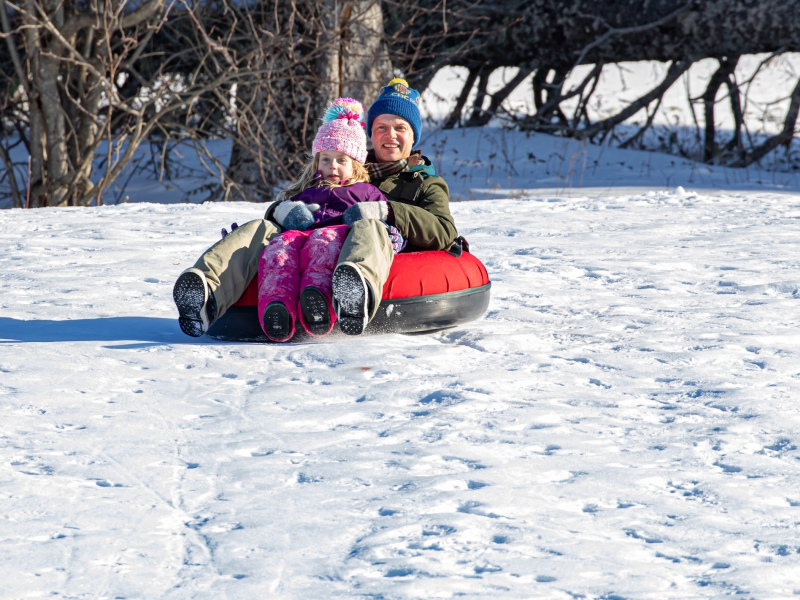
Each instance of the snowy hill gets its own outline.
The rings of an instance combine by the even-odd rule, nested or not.
[[[494,127],[449,130],[427,129],[419,146],[432,161],[438,173],[446,178],[454,201],[528,197],[583,197],[595,198],[624,193],[644,193],[650,190],[674,189],[678,186],[713,193],[735,190],[779,192],[800,192],[800,172],[786,169],[773,161],[762,166],[755,164],[747,169],[735,169],[702,163],[670,154],[623,149],[580,142],[543,134],[521,132]],[[215,180],[203,171],[195,154],[187,149],[182,153],[175,153],[172,157],[178,164],[175,168],[182,173],[179,179],[161,182],[146,173],[128,180],[127,173],[104,196],[106,204],[147,202],[162,203],[200,203],[210,194],[203,186],[216,186]],[[230,150],[229,143],[217,140],[209,142],[210,150],[225,163]]]
[[[492,302],[483,320],[429,335],[333,336],[317,343],[274,345],[229,344],[185,337],[178,329],[171,293],[173,280],[232,222],[259,217],[264,207],[249,205],[128,204],[116,207],[0,211],[0,283],[0,357],[1,447],[0,597],[137,598],[708,598],[731,594],[768,599],[800,593],[800,335],[800,196],[766,190],[707,192],[719,184],[663,192],[665,181],[633,182],[651,190],[603,190],[608,181],[629,182],[624,165],[583,180],[596,194],[582,194],[554,182],[553,191],[523,198],[452,204],[456,222],[493,278]]]

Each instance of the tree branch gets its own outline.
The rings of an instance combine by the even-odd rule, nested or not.
[[[474,69],[469,69],[467,80],[466,80],[454,107],[442,126],[443,129],[452,129],[461,119],[462,110],[478,76],[478,71]]]
[[[674,11],[663,17],[655,21],[643,25],[624,28],[615,28],[609,25],[602,19],[599,19],[609,28],[604,34],[586,46],[581,50],[577,60],[574,62],[574,66],[580,65],[590,51],[602,44],[613,36],[618,35],[625,35],[645,32],[665,24],[689,9],[693,3],[690,1]],[[600,18],[595,15],[587,15],[579,13],[583,16],[594,18]]]
[[[720,87],[733,73],[738,63],[739,57],[735,56],[733,57],[720,59],[718,68],[712,76],[702,97],[704,104],[705,128],[703,159],[704,162],[710,163],[714,158],[716,146],[715,131],[715,117],[714,112],[716,100],[716,96]]]
[[[664,79],[658,86],[629,105],[618,114],[590,126],[585,129],[575,132],[576,139],[584,139],[591,138],[601,132],[611,130],[617,125],[623,122],[647,106],[654,100],[661,97],[683,73],[687,71],[693,62],[689,60],[680,60],[671,64]]]
[[[800,111],[800,81],[799,79],[791,95],[791,102],[785,118],[783,130],[778,134],[771,137],[738,160],[731,166],[740,167],[746,167],[755,162],[759,161],[770,152],[778,147],[779,145],[791,143],[794,136],[797,119]]]
[[[496,114],[505,100],[531,73],[533,69],[526,67],[520,67],[517,74],[502,88],[493,94],[490,95],[491,99],[489,107],[478,114],[473,113],[469,120],[465,125],[466,127],[477,126],[482,126],[488,123]]]
[[[6,9],[6,4],[13,6],[8,0],[3,0],[0,9],[0,21],[8,49],[19,81],[25,92],[27,97],[31,98],[30,90],[26,74],[22,67],[22,63],[15,44],[14,45],[13,33],[11,30]]]

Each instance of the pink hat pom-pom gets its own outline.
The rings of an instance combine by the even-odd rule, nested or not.
[[[358,101],[351,98],[338,98],[330,104],[325,113],[322,120],[325,123],[338,119],[345,119],[357,121],[364,124],[364,106]]]

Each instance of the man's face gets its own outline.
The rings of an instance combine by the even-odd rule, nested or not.
[[[375,118],[372,124],[371,137],[377,161],[381,163],[393,162],[409,157],[414,143],[414,135],[411,126],[406,120],[394,115],[386,114]]]

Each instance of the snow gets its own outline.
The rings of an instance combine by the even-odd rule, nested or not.
[[[753,165],[747,169],[735,169],[702,163],[668,154],[595,145],[547,135],[485,127],[449,130],[433,130],[423,137],[422,147],[431,159],[438,173],[445,177],[454,200],[478,200],[499,198],[564,196],[597,198],[620,193],[645,193],[651,190],[674,189],[679,186],[716,194],[732,189],[777,192],[800,192],[800,173]]]
[[[454,201],[528,197],[582,197],[597,198],[620,193],[645,193],[650,190],[673,190],[678,186],[715,194],[736,190],[800,193],[800,171],[787,170],[775,161],[742,169],[706,164],[682,157],[663,153],[614,148],[608,145],[596,145],[538,133],[528,133],[494,127],[443,130],[431,127],[425,129],[419,146],[432,161],[437,173],[446,178]],[[188,151],[172,157],[181,164],[175,169],[186,174],[176,181],[160,181],[139,174],[128,181],[125,175],[105,198],[108,205],[131,203],[147,202],[169,204],[202,202],[209,194],[208,189],[215,185],[212,177],[204,175],[195,155]],[[208,142],[216,155],[226,156],[230,148],[223,140]],[[229,226],[232,218],[212,231]]]
[[[452,203],[456,223],[493,279],[492,300],[485,318],[454,329],[423,335],[342,336],[301,344],[232,344],[183,336],[170,295],[174,280],[233,220],[242,223],[263,214],[263,205],[130,203],[113,207],[0,211],[1,256],[0,335],[0,597],[129,598],[706,598],[728,595],[778,599],[800,593],[800,336],[800,197],[790,182],[727,180],[720,169],[689,182],[693,166],[677,163],[669,185],[637,167],[645,160],[667,167],[674,157],[631,152],[585,172],[581,189],[538,164],[511,181],[477,168],[471,180],[452,174],[454,153],[477,155],[477,139],[451,135],[438,161],[458,196],[467,200],[472,188],[496,200]],[[545,149],[565,142],[544,135],[527,138]],[[537,184],[551,190],[520,192]]]
[[[0,407],[0,598],[539,598],[783,598],[800,594],[800,256],[800,183],[796,173],[767,164],[737,171],[671,155],[619,149],[493,128],[439,131],[427,126],[421,146],[450,185],[456,224],[493,279],[488,314],[471,324],[424,335],[343,336],[292,344],[233,344],[182,335],[171,295],[174,280],[231,224],[261,217],[264,206],[237,203],[197,204],[209,180],[192,154],[176,154],[176,181],[125,175],[98,209],[0,210]],[[622,65],[631,88],[607,75],[597,116],[661,75],[652,64]],[[758,91],[782,84],[795,58],[770,66],[756,82],[752,119],[759,119]],[[668,97],[657,123],[685,125],[692,115]],[[695,66],[687,81],[696,96],[697,77],[714,62]],[[213,141],[211,150],[224,164],[229,146]],[[743,60],[741,78],[748,77],[758,56]],[[444,95],[460,90],[445,81],[432,86]]]

